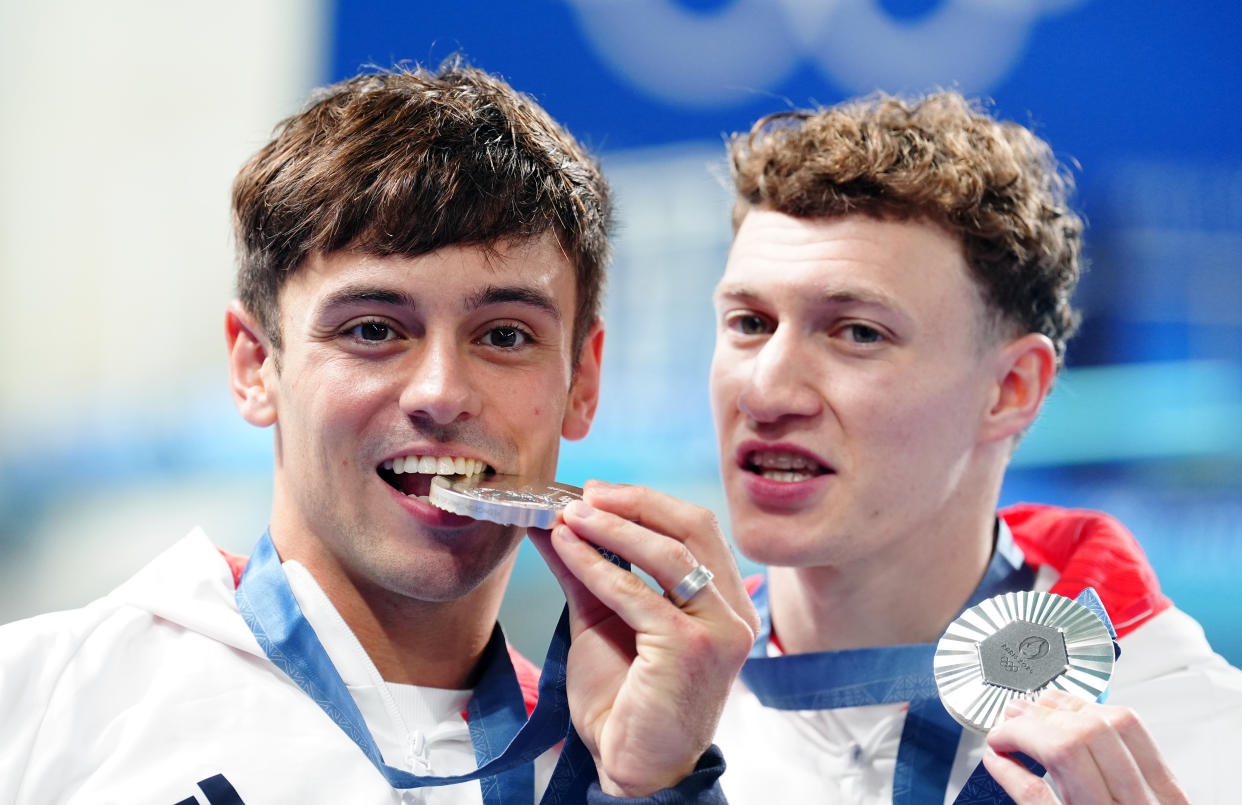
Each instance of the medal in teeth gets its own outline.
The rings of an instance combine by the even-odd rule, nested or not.
[[[514,476],[493,475],[486,477],[476,476],[454,481],[438,476],[432,480],[429,497],[431,504],[452,513],[482,520],[521,527],[548,528],[554,523],[560,511],[572,501],[582,499],[582,489],[571,485],[556,483],[544,484],[530,483]]]
[[[950,624],[938,643],[933,662],[935,679],[942,703],[951,716],[965,727],[982,733],[993,727],[1009,701],[1019,698],[1032,700],[1045,690],[1062,690],[1089,701],[1096,701],[1106,688],[1112,673],[1115,656],[1112,638],[1103,622],[1088,608],[1071,599],[1050,593],[1026,591],[999,595],[970,608]]]

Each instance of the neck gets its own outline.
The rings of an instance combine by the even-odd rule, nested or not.
[[[516,550],[476,587],[460,597],[446,601],[424,601],[350,576],[329,554],[297,545],[275,542],[282,560],[295,559],[306,567],[357,639],[386,682],[456,690],[472,688],[477,681],[480,661],[494,629],[500,605],[516,555]]]
[[[511,559],[467,595],[449,602],[414,601],[385,590],[373,590],[364,595],[352,588],[343,595],[335,595],[324,586],[328,596],[359,641],[386,682],[450,689],[472,688],[477,681],[480,661],[494,629],[501,599],[513,564]]]
[[[797,567],[774,567],[769,569],[769,593],[773,630],[787,654],[934,642],[966,603],[986,571],[994,545],[994,502],[946,524],[936,534],[925,531],[889,543],[893,548],[841,566]]]

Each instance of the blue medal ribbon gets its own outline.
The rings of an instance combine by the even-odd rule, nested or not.
[[[934,643],[879,647],[767,657],[771,628],[766,578],[752,596],[761,617],[761,629],[751,654],[739,676],[764,706],[786,710],[807,710],[909,702],[894,773],[893,802],[898,805],[943,801],[962,729],[941,704],[933,672]],[[1026,563],[1003,520],[998,520],[996,546],[987,570],[963,610],[998,595],[1032,589],[1035,571]],[[955,803],[1000,803],[1012,802],[979,763]],[[1078,598],[1102,619],[1114,636],[1111,624],[1093,589]],[[1027,768],[1041,776],[1045,771],[1029,758],[1018,756]]]
[[[267,656],[324,710],[353,741],[394,788],[405,789],[481,780],[486,805],[510,805],[534,802],[533,760],[572,733],[565,687],[569,638],[568,611],[563,611],[550,644],[540,678],[537,705],[527,720],[524,702],[500,627],[495,629],[482,657],[484,671],[468,706],[468,723],[479,766],[474,772],[449,776],[418,775],[387,765],[354,700],[308,621],[303,615],[290,588],[269,533],[264,533],[250,558],[235,594],[240,612]],[[580,742],[575,742],[573,772],[587,775],[587,781],[573,780],[572,787],[584,789],[594,777],[594,767],[582,768]],[[559,790],[572,784],[562,777],[572,769],[559,761],[552,780]]]

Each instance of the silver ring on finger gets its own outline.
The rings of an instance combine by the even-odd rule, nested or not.
[[[705,565],[699,564],[684,577],[673,589],[666,592],[666,597],[677,607],[683,607],[713,579],[714,575]]]

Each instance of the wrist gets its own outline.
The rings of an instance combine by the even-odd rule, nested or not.
[[[593,785],[587,799],[590,805],[620,805],[627,800],[646,798],[653,802],[670,805],[690,804],[701,805],[725,803],[718,781],[725,768],[724,760],[718,747],[711,745],[686,772],[676,779],[667,781],[659,788],[652,787],[659,784],[653,776],[645,775],[643,782],[627,786],[609,778],[605,773],[598,773],[599,781]],[[597,763],[597,769],[602,769],[602,764]]]

